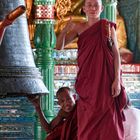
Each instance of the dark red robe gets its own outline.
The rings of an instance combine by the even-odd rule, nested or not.
[[[85,31],[79,35],[78,46],[78,63],[79,71],[77,77],[75,86],[76,90],[80,97],[78,104],[77,112],[78,122],[78,140],[124,140],[124,133],[122,121],[123,119],[122,110],[126,102],[126,95],[123,87],[121,85],[121,93],[117,98],[113,98],[111,94],[111,88],[114,78],[115,73],[114,72],[114,59],[112,51],[109,47],[107,42],[108,38],[108,29],[106,25],[109,23],[112,27],[116,25],[104,19],[102,19],[89,28]]]
[[[76,105],[74,109],[70,114],[70,115],[57,126],[56,125],[56,129],[55,127],[53,131],[52,129],[52,131],[48,136],[46,139],[47,140],[77,140],[77,109]]]

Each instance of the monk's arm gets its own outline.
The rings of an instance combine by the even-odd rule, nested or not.
[[[60,123],[63,119],[64,118],[66,117],[68,113],[67,113],[62,110],[59,111],[57,116],[49,123],[48,122],[44,114],[41,109],[40,105],[36,105],[35,107],[37,112],[42,126],[46,131],[48,133],[60,124]]]
[[[120,60],[120,56],[118,46],[117,37],[116,32],[113,26],[111,29],[111,36],[113,40],[114,43],[113,44],[112,50],[114,55],[114,60],[115,74],[114,81],[112,87],[112,96],[115,97],[119,95],[120,93],[120,67],[121,65]]]
[[[61,109],[60,110],[55,118],[51,121],[50,126],[51,124],[51,129],[53,129],[58,125],[59,125],[60,122],[70,114],[66,112]]]
[[[51,130],[51,126],[48,122],[40,106],[41,105],[35,105],[35,107],[37,114],[38,114],[41,125],[48,134]]]
[[[41,125],[47,133],[48,133],[56,127],[57,127],[58,124],[62,121],[65,116],[66,118],[67,113],[62,110],[59,111],[57,116],[49,123],[44,114],[41,108],[40,103],[40,96],[27,96],[28,98],[32,103],[35,107],[37,113],[39,117]]]
[[[41,108],[40,101],[40,96],[36,95],[32,96],[34,95],[31,96],[29,95],[27,96],[29,100],[34,106],[40,121],[41,125],[48,134],[51,130],[51,126],[49,122],[47,120]]]
[[[69,23],[68,21],[68,23],[60,33],[57,37],[56,48],[58,50],[60,50],[64,48],[65,46],[66,45],[71,42],[77,37],[76,24],[70,21]]]

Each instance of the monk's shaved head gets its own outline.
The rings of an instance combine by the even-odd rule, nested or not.
[[[90,1],[97,1],[102,4],[102,0],[88,0]],[[83,0],[84,5],[87,0]]]

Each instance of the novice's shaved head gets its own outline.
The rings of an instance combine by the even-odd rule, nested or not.
[[[92,1],[97,1],[102,4],[102,0],[89,0]],[[85,2],[88,0],[83,0],[84,5],[85,3]]]

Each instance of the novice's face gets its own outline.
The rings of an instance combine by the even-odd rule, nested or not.
[[[101,13],[103,10],[103,8],[101,0],[85,0],[85,2],[83,8],[83,9],[85,13],[88,17],[89,18],[99,18]]]
[[[68,90],[66,90],[63,92],[58,94],[57,98],[58,100],[58,104],[60,105],[61,109],[65,111],[65,112],[69,112],[72,111],[75,104],[75,100],[73,96],[73,95],[70,94]]]

